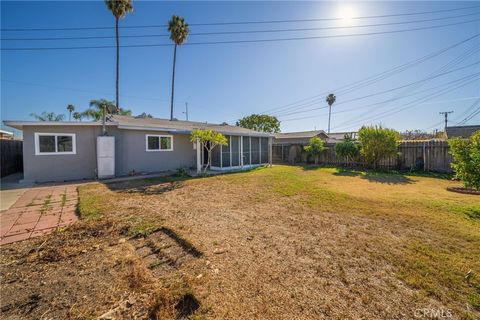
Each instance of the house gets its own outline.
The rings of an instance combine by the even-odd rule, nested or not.
[[[200,170],[207,160],[206,150],[201,150],[200,142],[190,142],[190,133],[195,129],[208,129],[223,133],[229,141],[228,146],[216,147],[212,152],[212,170],[226,170],[247,168],[264,164],[271,163],[272,135],[225,124],[216,124],[188,121],[175,121],[151,118],[135,118],[127,116],[114,115],[109,117],[106,126],[107,136],[102,136],[102,122],[49,122],[27,121],[4,121],[7,125],[23,131],[23,146],[24,180],[35,182],[58,181],[101,178],[126,175],[135,173],[161,172],[184,167]]]
[[[473,133],[479,130],[480,130],[480,125],[471,125],[467,126],[454,126],[446,127],[446,134],[448,139],[453,138],[466,138],[470,137]]]
[[[14,136],[13,132],[2,130],[0,130],[0,139],[6,139],[11,140],[15,137]]]

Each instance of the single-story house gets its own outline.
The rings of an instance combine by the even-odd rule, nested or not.
[[[128,175],[134,173],[160,172],[182,168],[192,168],[200,171],[207,160],[206,150],[202,150],[199,142],[191,142],[190,133],[196,129],[208,129],[227,135],[228,146],[216,147],[212,152],[212,170],[224,170],[239,169],[271,163],[272,135],[226,124],[214,124],[199,122],[170,120],[151,118],[136,118],[127,116],[111,115],[106,123],[107,137],[102,136],[102,122],[52,122],[30,121],[3,121],[7,125],[23,131],[23,146],[24,180],[35,182],[60,181],[101,178]]]
[[[468,138],[475,132],[479,130],[480,130],[480,125],[469,125],[467,126],[454,126],[446,127],[446,134],[448,139],[453,138]]]
[[[0,139],[6,139],[10,140],[14,139],[14,133],[9,131],[3,130],[0,129]]]

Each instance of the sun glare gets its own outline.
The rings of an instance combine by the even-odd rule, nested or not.
[[[343,6],[339,8],[337,17],[341,19],[340,21],[342,25],[348,26],[349,25],[353,25],[354,19],[357,15],[355,10],[353,7],[349,6]]]

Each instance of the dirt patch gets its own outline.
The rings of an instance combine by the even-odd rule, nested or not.
[[[182,299],[182,292],[189,292],[188,280],[171,274],[167,285],[171,288],[166,288],[166,282],[159,281],[155,268],[150,268],[139,256],[135,247],[128,241],[123,241],[125,226],[111,221],[89,222],[82,221],[69,229],[36,239],[10,245],[3,247],[0,267],[2,291],[0,307],[4,319],[88,319],[101,316],[102,319],[145,319],[150,315],[152,319],[175,319],[177,314],[175,307]],[[192,255],[185,251],[177,244],[178,249],[174,249],[175,242],[162,232],[153,235],[150,240],[158,246],[163,245],[163,250],[172,256],[175,262],[175,266]],[[167,251],[165,241],[169,241],[172,251]]]

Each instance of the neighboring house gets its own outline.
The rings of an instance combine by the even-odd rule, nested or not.
[[[108,138],[101,137],[102,127],[101,122],[48,122],[26,121],[5,121],[5,124],[23,131],[24,179],[37,182],[88,179],[107,176],[122,176],[134,173],[160,172],[177,169],[181,167],[195,168],[198,172],[206,161],[206,150],[201,150],[199,142],[190,142],[190,132],[195,129],[208,129],[222,133],[228,137],[229,145],[225,147],[215,147],[212,153],[212,170],[226,170],[252,167],[271,162],[272,135],[235,126],[186,121],[173,121],[161,119],[145,118],[139,119],[127,116],[113,115],[106,124]],[[104,173],[110,171],[110,175]]]
[[[14,137],[14,133],[9,131],[1,130],[0,128],[0,139],[5,139],[12,140]]]
[[[451,126],[446,128],[446,134],[448,139],[453,138],[466,138],[470,137],[473,133],[479,130],[480,130],[480,125],[471,125],[467,126]]]
[[[305,162],[307,156],[304,151],[303,147],[308,145],[311,138],[317,137],[323,140],[328,144],[333,144],[344,140],[345,134],[351,135],[352,139],[356,139],[356,132],[346,132],[332,133],[328,134],[322,130],[315,130],[311,131],[307,131],[284,133],[276,133],[273,142],[273,159],[276,161],[282,162],[286,161],[290,163]]]

